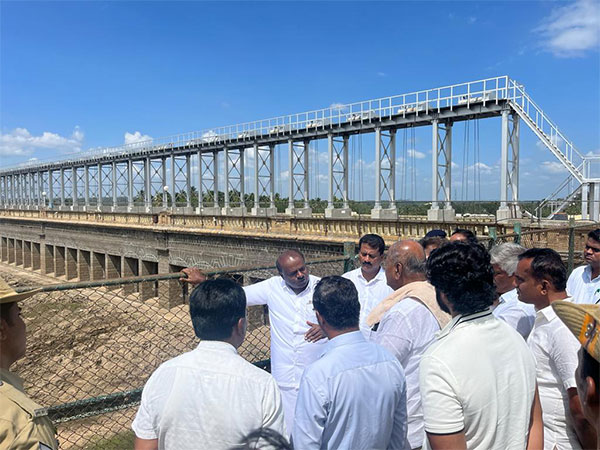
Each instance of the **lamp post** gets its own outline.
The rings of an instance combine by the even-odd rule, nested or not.
[[[168,208],[168,193],[169,187],[168,185],[164,185],[163,188],[163,209],[167,210]]]

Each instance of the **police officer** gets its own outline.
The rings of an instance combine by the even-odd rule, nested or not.
[[[36,403],[24,393],[22,380],[15,374],[9,371],[10,366],[16,361],[24,356],[26,345],[25,324],[21,316],[21,308],[16,303],[35,294],[39,290],[17,293],[0,278],[0,449],[29,450],[58,450],[58,443],[56,437],[56,430],[49,418],[45,409]]]

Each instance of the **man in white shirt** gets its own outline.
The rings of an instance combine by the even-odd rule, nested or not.
[[[313,290],[320,278],[309,275],[303,254],[295,250],[289,250],[282,253],[275,262],[280,275],[249,286],[244,287],[248,305],[267,305],[269,309],[269,317],[271,328],[271,372],[281,391],[287,430],[291,433],[293,426],[295,405],[302,374],[306,366],[317,360],[322,353],[326,342],[317,321],[313,306]]]
[[[497,317],[503,320],[516,330],[526,339],[531,331],[535,320],[535,310],[533,306],[522,302],[518,300],[515,278],[514,274],[518,263],[518,256],[527,249],[515,243],[508,242],[492,247],[489,252],[494,273],[494,283],[496,287],[496,291],[499,297],[494,303],[493,308],[493,314]]]
[[[404,287],[407,292],[383,315],[376,332],[371,333],[371,340],[389,350],[402,365],[405,372],[407,388],[408,440],[411,449],[422,448],[425,437],[423,417],[419,387],[419,364],[423,353],[434,340],[435,336],[442,326],[434,313],[447,315],[440,310],[435,298],[434,288],[426,282],[424,249],[417,241],[406,240],[393,243],[388,250],[385,265],[385,269],[388,285],[397,292]],[[449,316],[443,324],[448,322]]]
[[[136,437],[135,450],[176,449],[228,449],[238,446],[248,434],[257,429],[268,428],[282,434],[286,433],[279,389],[271,375],[247,362],[237,354],[237,349],[243,341],[246,333],[246,299],[242,288],[231,280],[219,279],[204,282],[191,293],[190,300],[190,314],[196,336],[202,340],[196,349],[163,363],[152,375],[144,387],[140,406],[132,425]]]
[[[489,255],[481,245],[462,242],[451,242],[432,253],[427,263],[427,278],[434,287],[441,307],[449,312],[453,318],[441,331],[421,359],[420,374],[420,387],[427,438],[424,449],[512,449],[539,448],[542,443],[541,411],[536,391],[535,362],[524,340],[515,330],[492,314],[490,307],[496,297]]]
[[[567,299],[566,286],[566,269],[558,253],[549,248],[534,248],[520,254],[516,272],[516,278],[519,300],[534,305],[537,312],[534,326],[527,340],[529,346],[535,358],[538,387],[543,414],[544,430],[544,449],[551,450],[591,448],[590,434],[594,431],[585,418],[577,391],[575,372],[578,363],[577,356],[579,344],[564,324],[558,318],[551,305],[555,301]]]
[[[359,301],[361,306],[359,324],[360,329],[364,336],[368,339],[370,334],[370,328],[366,323],[366,318],[375,306],[393,292],[386,282],[385,272],[381,265],[383,259],[385,248],[385,242],[378,234],[365,234],[359,241],[359,250],[358,257],[361,267],[343,274],[343,277],[352,281],[357,289],[359,296]]]
[[[329,340],[324,353],[320,359],[308,366],[303,375],[297,404],[294,430],[292,436],[294,448],[299,450],[316,449],[350,449],[354,450],[393,449],[404,450],[406,446],[407,413],[406,408],[406,387],[403,369],[395,357],[382,347],[367,341],[359,330],[359,313],[360,307],[356,287],[348,280],[340,276],[324,277],[316,286],[313,301],[318,321]]]
[[[586,242],[583,253],[586,265],[576,268],[569,277],[567,283],[566,290],[574,303],[587,304],[600,304],[600,229],[596,229],[588,233]]]

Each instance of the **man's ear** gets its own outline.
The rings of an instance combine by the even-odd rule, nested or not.
[[[544,279],[543,279],[540,284],[540,291],[542,295],[547,295],[550,289],[551,285],[549,281]]]
[[[317,319],[317,321],[320,327],[323,328],[323,326],[326,322],[325,320],[319,312],[315,310],[315,314]]]

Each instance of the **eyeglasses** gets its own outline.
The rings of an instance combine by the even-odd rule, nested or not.
[[[596,253],[600,252],[600,248],[597,248],[589,246],[590,245],[585,245],[585,249],[586,251],[590,250],[594,253]]]

